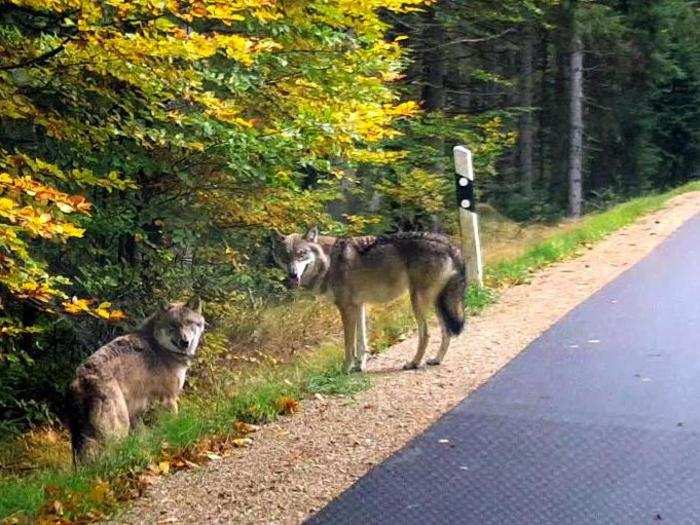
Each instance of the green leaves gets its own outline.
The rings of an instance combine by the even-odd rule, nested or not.
[[[401,51],[397,43],[384,41],[385,24],[376,12],[380,8],[401,11],[421,1],[375,0],[291,3],[236,1],[161,2],[113,0],[86,4],[78,0],[11,0],[0,15],[0,108],[1,172],[9,180],[0,189],[4,264],[13,280],[0,281],[12,309],[29,299],[56,313],[56,303],[86,292],[90,298],[64,301],[68,313],[91,312],[88,306],[119,297],[127,304],[133,299],[108,285],[127,276],[153,285],[135,295],[172,293],[166,275],[187,288],[212,271],[187,267],[192,259],[204,267],[222,266],[227,259],[213,248],[219,242],[246,248],[270,225],[296,225],[312,220],[329,223],[324,204],[338,195],[326,182],[337,180],[338,167],[349,161],[386,162],[396,157],[376,146],[395,134],[392,121],[414,114],[416,105],[398,102],[385,83],[400,66]],[[62,255],[51,244],[30,246],[28,239],[75,239]],[[51,274],[50,267],[83,279],[72,284]],[[98,268],[112,275],[100,279]],[[109,294],[96,301],[96,292]]]

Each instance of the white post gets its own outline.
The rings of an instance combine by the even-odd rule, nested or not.
[[[459,203],[459,215],[461,234],[462,255],[466,261],[468,281],[477,284],[479,288],[483,288],[483,267],[477,214],[472,211],[474,203],[462,198]],[[463,146],[455,146],[453,150],[454,156],[455,170],[458,176],[457,185],[465,189],[471,184],[473,189],[474,179],[474,174],[471,151]]]

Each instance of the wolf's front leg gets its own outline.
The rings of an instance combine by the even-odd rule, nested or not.
[[[355,360],[356,336],[357,325],[359,314],[359,310],[357,306],[353,305],[339,305],[344,331],[345,357],[344,364],[344,370],[347,374],[353,371]]]
[[[364,372],[366,368],[368,346],[367,341],[366,318],[366,308],[363,303],[359,308],[357,324],[356,345],[357,343],[356,350],[355,361],[353,371]]]
[[[175,415],[178,414],[179,409],[178,404],[178,399],[176,398],[169,398],[164,400],[163,405],[166,409],[168,409],[171,413]]]

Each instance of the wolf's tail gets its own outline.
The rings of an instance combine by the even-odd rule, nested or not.
[[[77,469],[77,458],[81,455],[85,442],[85,437],[84,433],[87,417],[86,411],[81,400],[79,379],[70,384],[66,392],[65,412],[66,416],[66,421],[70,434],[71,439],[72,459],[74,469]]]
[[[457,272],[451,276],[437,297],[436,304],[438,314],[445,326],[449,334],[454,336],[458,335],[463,331],[465,324],[465,320],[464,297],[467,287],[466,266],[461,256],[454,254],[453,261],[456,266]]]

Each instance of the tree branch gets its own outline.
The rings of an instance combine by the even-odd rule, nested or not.
[[[69,37],[64,39],[60,45],[53,49],[36,57],[14,64],[8,65],[0,66],[0,71],[2,71],[23,68],[47,61],[61,52],[65,49],[65,45],[72,39]]]
[[[481,43],[501,38],[506,35],[514,32],[516,29],[510,28],[505,30],[500,33],[481,38],[463,38],[446,42],[437,46],[417,49],[417,51],[423,51],[439,49],[450,46],[454,45],[463,44],[472,44]]]

